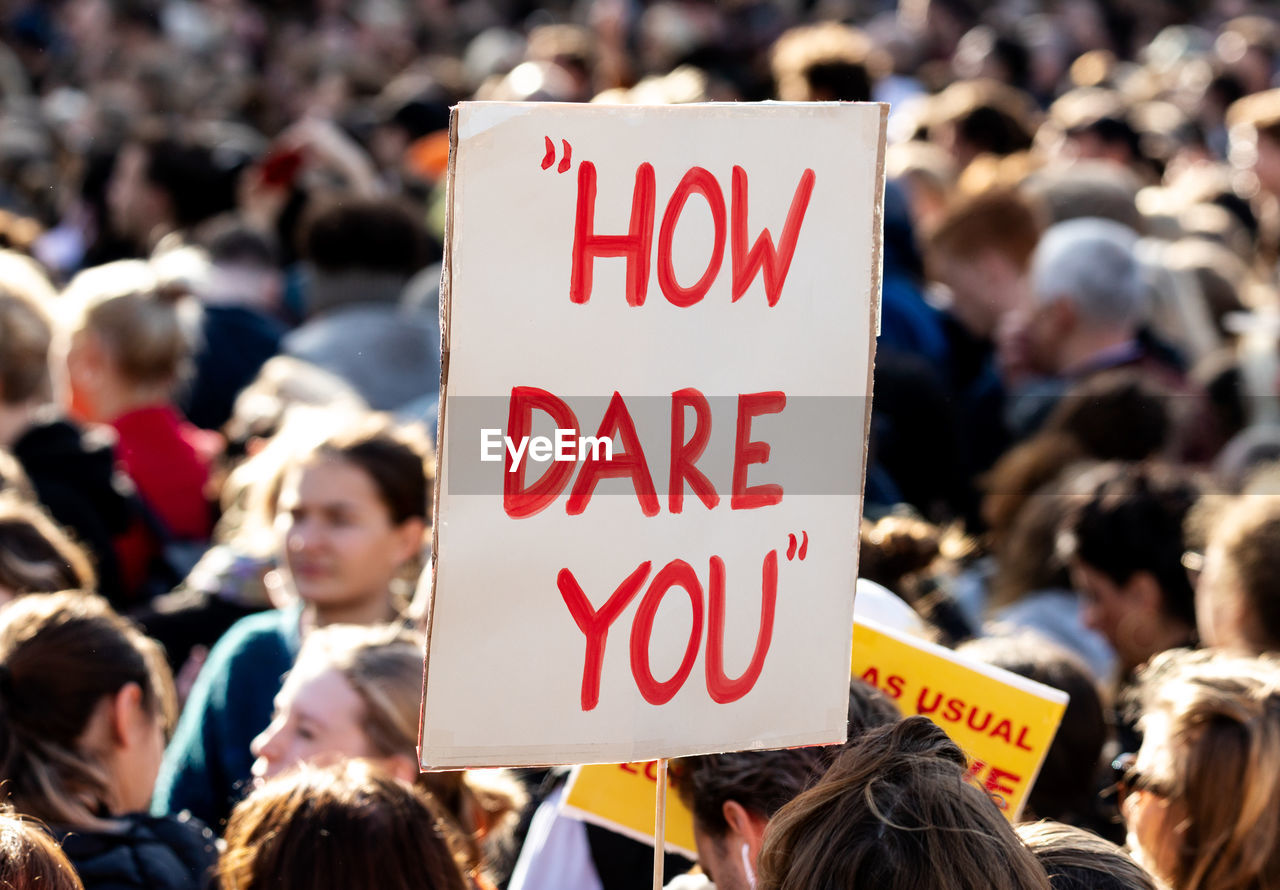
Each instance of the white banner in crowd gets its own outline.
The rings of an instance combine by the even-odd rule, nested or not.
[[[856,560],[879,276],[885,106],[835,103],[643,107],[465,102],[455,110],[442,310],[445,341],[435,553],[420,756],[424,769],[619,762],[731,750],[837,743],[844,739]]]

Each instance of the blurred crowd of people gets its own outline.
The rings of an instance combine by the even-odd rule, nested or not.
[[[1280,14],[1239,0],[731,0],[590,0],[542,5],[500,0],[257,4],[249,0],[28,0],[0,6],[0,783],[0,888],[87,890],[420,887],[479,890],[626,890],[650,886],[651,850],[618,834],[559,817],[563,770],[419,773],[416,759],[440,365],[439,288],[450,106],[464,99],[652,104],[757,100],[889,102],[883,286],[858,587],[898,597],[929,639],[1070,693],[1070,706],[1018,826],[968,777],[965,754],[939,729],[854,679],[846,747],[711,755],[673,763],[675,790],[694,813],[700,872],[674,854],[665,868],[675,887],[765,888],[1280,889],[1280,155]]]

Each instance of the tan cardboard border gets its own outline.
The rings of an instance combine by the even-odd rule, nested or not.
[[[436,463],[432,508],[432,532],[430,593],[423,617],[423,629],[426,642],[423,654],[423,681],[419,720],[418,757],[420,770],[426,768],[422,763],[422,745],[425,723],[429,654],[434,623],[434,611],[438,561],[439,527],[442,482],[444,475],[444,438],[450,351],[450,333],[452,266],[453,251],[452,247],[459,118],[459,106],[452,106],[450,112],[448,169],[446,180],[446,215],[439,303],[441,342],[440,384],[436,448]]]

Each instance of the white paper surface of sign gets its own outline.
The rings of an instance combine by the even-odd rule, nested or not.
[[[623,762],[717,751],[839,743],[845,732],[856,558],[879,274],[884,106],[834,103],[639,107],[465,103],[455,111],[449,234],[442,295],[445,349],[435,554],[420,759],[424,768]],[[506,461],[482,460],[484,429],[507,433],[517,388],[536,388],[574,412],[574,434],[613,433],[616,455],[584,501],[588,461],[523,461],[525,486],[550,473],[563,472],[563,488],[536,513],[519,516],[519,498],[503,499]],[[599,430],[612,399],[611,416],[632,420],[643,467],[620,426]],[[703,474],[715,498],[676,460],[680,505],[672,502],[673,451]],[[554,435],[551,415],[532,409],[532,435]],[[594,628],[598,658],[594,669],[588,638]]]

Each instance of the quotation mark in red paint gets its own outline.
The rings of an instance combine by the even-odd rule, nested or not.
[[[555,145],[551,137],[544,137],[545,143],[545,154],[541,163],[541,169],[546,170],[555,163],[556,153]],[[556,168],[557,172],[562,174],[570,170],[572,155],[572,147],[567,141],[562,139],[561,142],[564,152],[562,159]]]
[[[790,561],[798,557],[799,560],[803,561],[807,555],[809,540],[806,532],[802,531],[802,541],[797,549],[797,537],[793,534],[789,534],[789,544],[786,556],[787,560]]]

